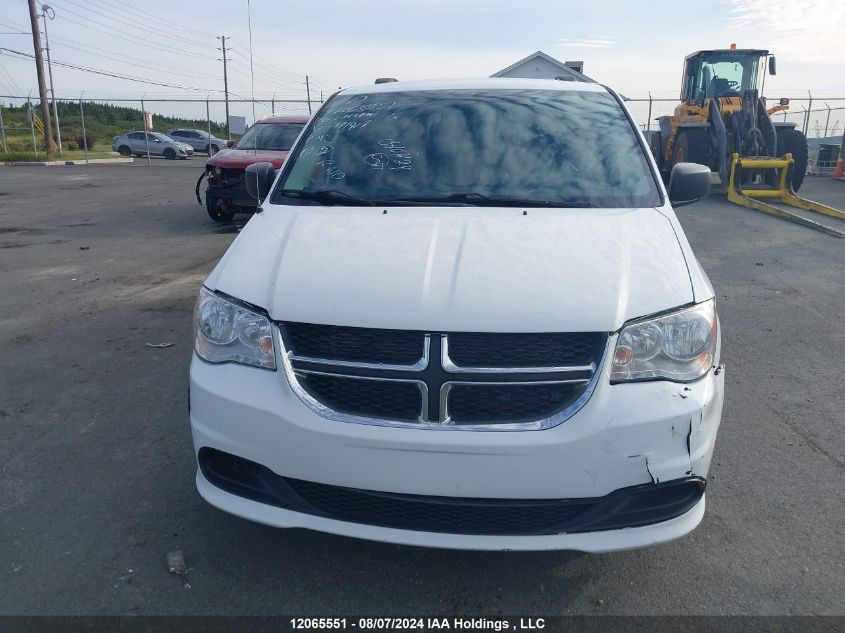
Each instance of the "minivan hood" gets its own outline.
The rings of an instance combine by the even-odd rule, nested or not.
[[[657,209],[527,209],[472,207],[420,208],[282,206],[265,203],[264,211],[252,217],[207,280],[206,286],[266,309],[273,319],[349,326],[436,331],[540,332],[559,331],[615,331],[627,320],[693,302],[693,292],[685,258],[671,222]]]

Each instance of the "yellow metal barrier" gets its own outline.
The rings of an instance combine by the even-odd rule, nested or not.
[[[41,119],[38,115],[34,115],[34,126],[43,137],[45,132],[43,123]],[[50,146],[53,151],[59,150],[57,144],[51,137],[50,142]]]
[[[819,213],[845,221],[845,212],[817,202],[798,197],[792,190],[788,182],[789,175],[794,166],[793,157],[788,153],[783,159],[759,158],[741,158],[736,153],[732,155],[727,193],[728,199],[736,204],[772,215],[841,238],[845,238],[845,233],[762,201],[762,198],[774,199],[784,204],[798,208]],[[737,169],[780,169],[777,188],[742,188],[736,179]]]

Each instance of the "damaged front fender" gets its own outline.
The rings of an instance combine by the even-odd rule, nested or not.
[[[642,469],[643,476],[654,483],[692,476],[707,477],[720,422],[724,395],[724,365],[713,369],[703,378],[695,383],[683,384],[668,382],[655,382],[648,385],[616,385],[614,398],[630,411],[624,420],[611,420],[608,430],[613,429],[620,447],[626,451],[625,459]],[[643,388],[650,391],[650,399],[642,399]]]

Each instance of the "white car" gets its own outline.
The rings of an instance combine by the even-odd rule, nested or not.
[[[264,202],[208,277],[198,297],[190,378],[190,417],[198,467],[196,486],[205,500],[227,512],[272,526],[304,528],[393,543],[486,550],[566,549],[601,552],[646,546],[679,538],[697,527],[705,510],[705,485],[721,415],[725,374],[720,362],[720,336],[713,289],[687,241],[671,206],[700,199],[710,190],[709,168],[679,163],[666,191],[643,139],[618,95],[595,83],[489,78],[475,81],[397,82],[342,90],[325,103],[303,131],[278,175],[268,162],[247,168],[247,188]]]

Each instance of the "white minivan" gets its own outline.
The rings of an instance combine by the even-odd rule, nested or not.
[[[190,380],[190,418],[198,468],[195,484],[206,501],[232,514],[273,526],[305,528],[373,540],[436,547],[499,550],[568,549],[599,552],[639,547],[679,538],[694,529],[704,517],[706,480],[721,416],[724,380],[714,293],[671,207],[705,197],[711,184],[707,166],[677,164],[665,189],[644,141],[618,95],[599,84],[545,80],[489,79],[433,82],[393,82],[342,90],[326,102],[306,126],[278,174],[268,162],[247,168],[247,188],[263,202],[206,280],[197,300]]]

